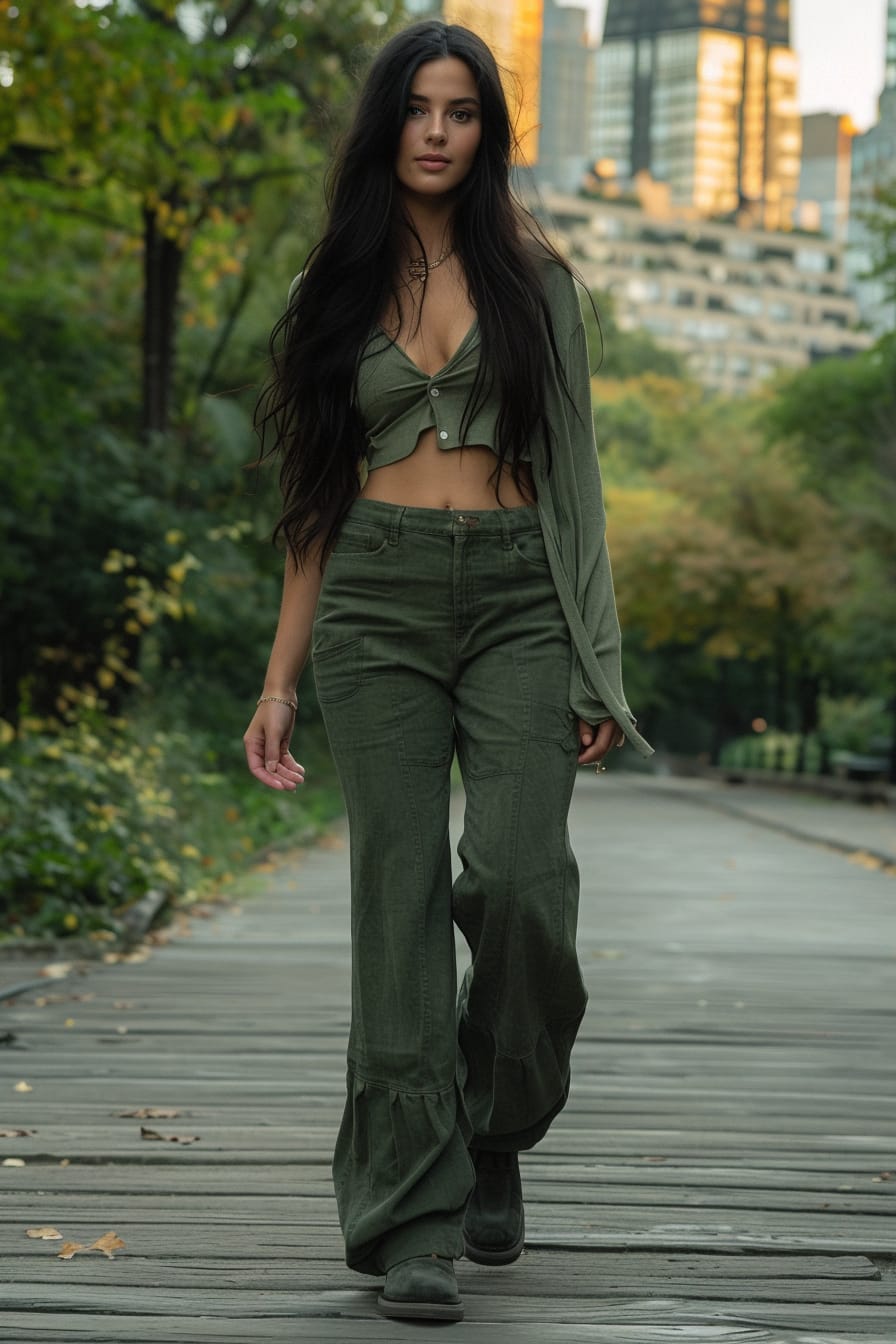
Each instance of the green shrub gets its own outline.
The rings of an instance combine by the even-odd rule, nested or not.
[[[98,708],[83,704],[71,723],[47,723],[23,715],[18,735],[3,724],[0,766],[0,934],[89,934],[116,928],[118,914],[150,890],[160,890],[175,903],[190,903],[198,894],[227,881],[262,846],[281,839],[305,838],[340,811],[339,793],[320,732],[304,735],[302,758],[315,782],[293,794],[266,790],[207,736],[181,730],[163,732],[137,720],[105,718]],[[237,742],[241,729],[234,706],[231,717]]]

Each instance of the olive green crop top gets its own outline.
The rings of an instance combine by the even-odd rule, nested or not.
[[[480,351],[479,320],[475,318],[453,356],[433,375],[428,374],[378,327],[374,332],[361,354],[356,385],[356,404],[367,438],[366,467],[371,470],[409,456],[414,451],[420,434],[427,428],[435,428],[438,447],[448,450],[461,446],[461,423],[478,367]],[[494,448],[497,441],[496,426],[501,407],[497,391],[487,393],[471,418],[462,442]]]
[[[588,351],[576,282],[563,266],[546,257],[538,262],[570,396],[565,394],[546,341],[546,412],[553,435],[553,464],[549,473],[542,452],[530,457],[540,521],[552,577],[570,633],[573,654],[568,703],[573,712],[591,725],[613,717],[640,755],[649,756],[654,751],[638,732],[622,688],[621,639],[605,533],[605,515],[594,433]],[[377,327],[363,351],[356,383],[356,403],[366,434],[370,470],[410,455],[422,430],[434,424],[441,447],[458,447],[460,426],[480,355],[479,324],[475,321],[452,357],[434,376],[427,375]],[[467,430],[465,442],[494,447],[498,397],[492,395],[481,405]]]

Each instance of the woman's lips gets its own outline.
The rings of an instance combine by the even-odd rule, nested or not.
[[[449,166],[449,161],[443,158],[419,157],[417,160],[421,167],[430,171],[437,171],[445,169]]]

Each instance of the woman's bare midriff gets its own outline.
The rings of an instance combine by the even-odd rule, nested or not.
[[[434,429],[427,429],[420,436],[412,453],[407,458],[370,470],[360,497],[410,507],[482,510],[522,507],[536,503],[536,494],[528,465],[521,463],[520,478],[528,497],[516,485],[507,466],[503,468],[499,479],[496,474],[497,460],[493,451],[485,445],[468,445],[448,451],[437,446]]]

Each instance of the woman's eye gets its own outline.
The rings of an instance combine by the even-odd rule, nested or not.
[[[423,110],[420,106],[408,106],[407,113],[408,116],[412,116],[417,113],[423,113]]]
[[[454,114],[456,118],[460,119],[462,124],[469,120],[471,115],[468,110],[457,109]]]

